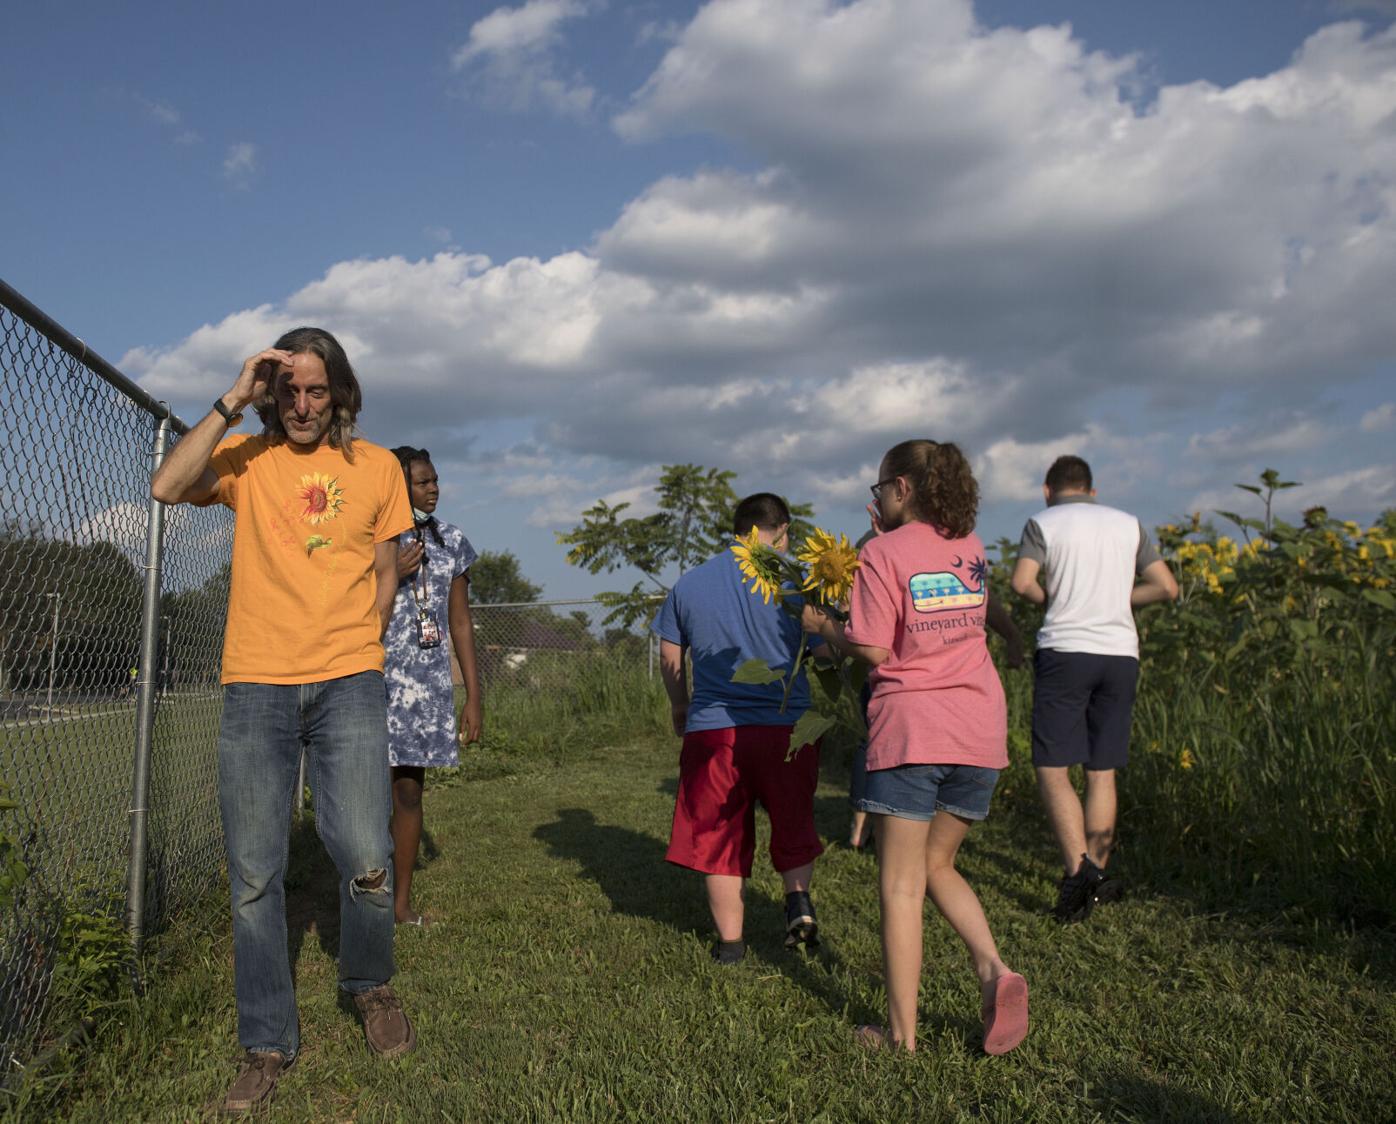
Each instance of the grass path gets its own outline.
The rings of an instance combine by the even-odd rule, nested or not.
[[[1027,1043],[1008,1058],[988,1059],[978,1051],[977,989],[960,944],[938,918],[928,915],[920,1053],[913,1058],[867,1052],[851,1042],[851,1024],[882,1017],[874,860],[833,845],[816,866],[815,895],[827,944],[816,958],[780,949],[781,889],[761,850],[748,901],[748,960],[731,970],[712,965],[699,879],[662,863],[678,753],[668,740],[604,751],[576,764],[428,789],[426,821],[433,843],[419,878],[419,904],[446,923],[399,937],[397,984],[417,1022],[422,1047],[414,1057],[386,1064],[367,1057],[356,1022],[335,1003],[333,876],[311,839],[297,839],[292,866],[292,943],[301,1003],[303,1054],[284,1082],[272,1118],[291,1120],[1033,1120],[1262,1121],[1391,1119],[1396,1038],[1396,954],[1390,934],[1350,934],[1283,921],[1197,915],[1183,896],[1139,893],[1079,926],[1061,930],[1042,913],[1052,891],[1052,849],[1034,806],[1001,804],[969,840],[962,868],[980,892],[1006,959],[1030,980],[1033,1024]],[[196,1119],[221,1097],[236,1060],[230,942],[222,916],[164,939],[167,958],[144,1002],[123,1005],[119,1019],[65,1079],[58,1111],[73,1120]],[[842,838],[847,818],[837,776],[821,788],[817,817],[826,842]]]

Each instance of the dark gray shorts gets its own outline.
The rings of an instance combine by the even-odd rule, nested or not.
[[[1063,652],[1039,648],[1035,657],[1035,684],[1032,718],[1032,754],[1034,767],[1058,767],[1083,764],[1090,770],[1112,770],[1127,764],[1133,705],[1138,677],[1138,660],[1132,657]]]

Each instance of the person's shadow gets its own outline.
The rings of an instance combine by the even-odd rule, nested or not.
[[[665,860],[665,846],[658,839],[628,828],[598,823],[593,812],[583,809],[560,809],[556,821],[536,827],[533,836],[546,845],[553,857],[579,864],[583,876],[597,885],[610,901],[613,911],[660,922],[679,933],[706,936],[712,925],[701,899],[701,887],[671,876]]]
[[[634,829],[598,823],[592,811],[575,808],[559,810],[556,821],[535,828],[534,837],[547,845],[553,857],[579,864],[583,876],[594,882],[608,898],[615,912],[659,922],[682,935],[692,935],[706,942],[713,935],[700,878],[684,874],[665,862],[665,844]],[[748,956],[759,959],[786,975],[834,1012],[848,1011],[861,1021],[875,1021],[873,1011],[856,1004],[840,985],[842,961],[826,942],[813,952],[789,951],[783,947],[783,904],[747,885],[746,922]]]
[[[284,879],[289,956],[294,983],[299,958],[306,936],[313,934],[327,957],[337,960],[340,936],[340,910],[339,875],[315,829],[313,817],[308,815],[292,822],[290,835],[288,868]],[[420,870],[440,856],[440,850],[430,832],[424,829],[416,869]]]
[[[308,815],[292,822],[288,864],[284,881],[289,955],[293,984],[297,982],[298,961],[306,937],[313,934],[326,956],[337,961],[340,935],[340,905],[338,873],[316,832],[313,817]]]

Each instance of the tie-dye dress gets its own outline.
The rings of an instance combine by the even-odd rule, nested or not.
[[[425,527],[421,530],[426,559],[416,575],[400,581],[385,642],[389,760],[391,766],[446,767],[458,765],[457,723],[451,667],[452,643],[447,619],[450,583],[465,572],[478,556],[460,528],[438,521],[435,526],[445,545],[438,545]],[[418,596],[437,626],[441,641],[436,647],[424,649],[418,644]],[[414,540],[414,531],[400,537],[404,545]]]

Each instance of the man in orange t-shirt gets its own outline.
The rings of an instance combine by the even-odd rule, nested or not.
[[[299,1048],[298,1021],[288,956],[283,880],[301,753],[305,750],[316,804],[317,829],[339,871],[341,907],[339,984],[360,1011],[369,1047],[379,1055],[394,1056],[415,1048],[415,1030],[388,982],[394,971],[390,800],[382,642],[397,586],[397,535],[413,526],[401,468],[390,451],[353,437],[362,397],[352,367],[336,339],[321,329],[301,328],[284,334],[273,347],[247,359],[232,389],[177,444],[153,477],[152,496],[165,503],[224,504],[236,513],[230,594],[222,664],[224,695],[219,745],[219,793],[231,885],[239,1039],[247,1054],[223,1106],[236,1114],[268,1104],[280,1073],[294,1061]],[[262,435],[223,437],[251,404],[264,424]]]

